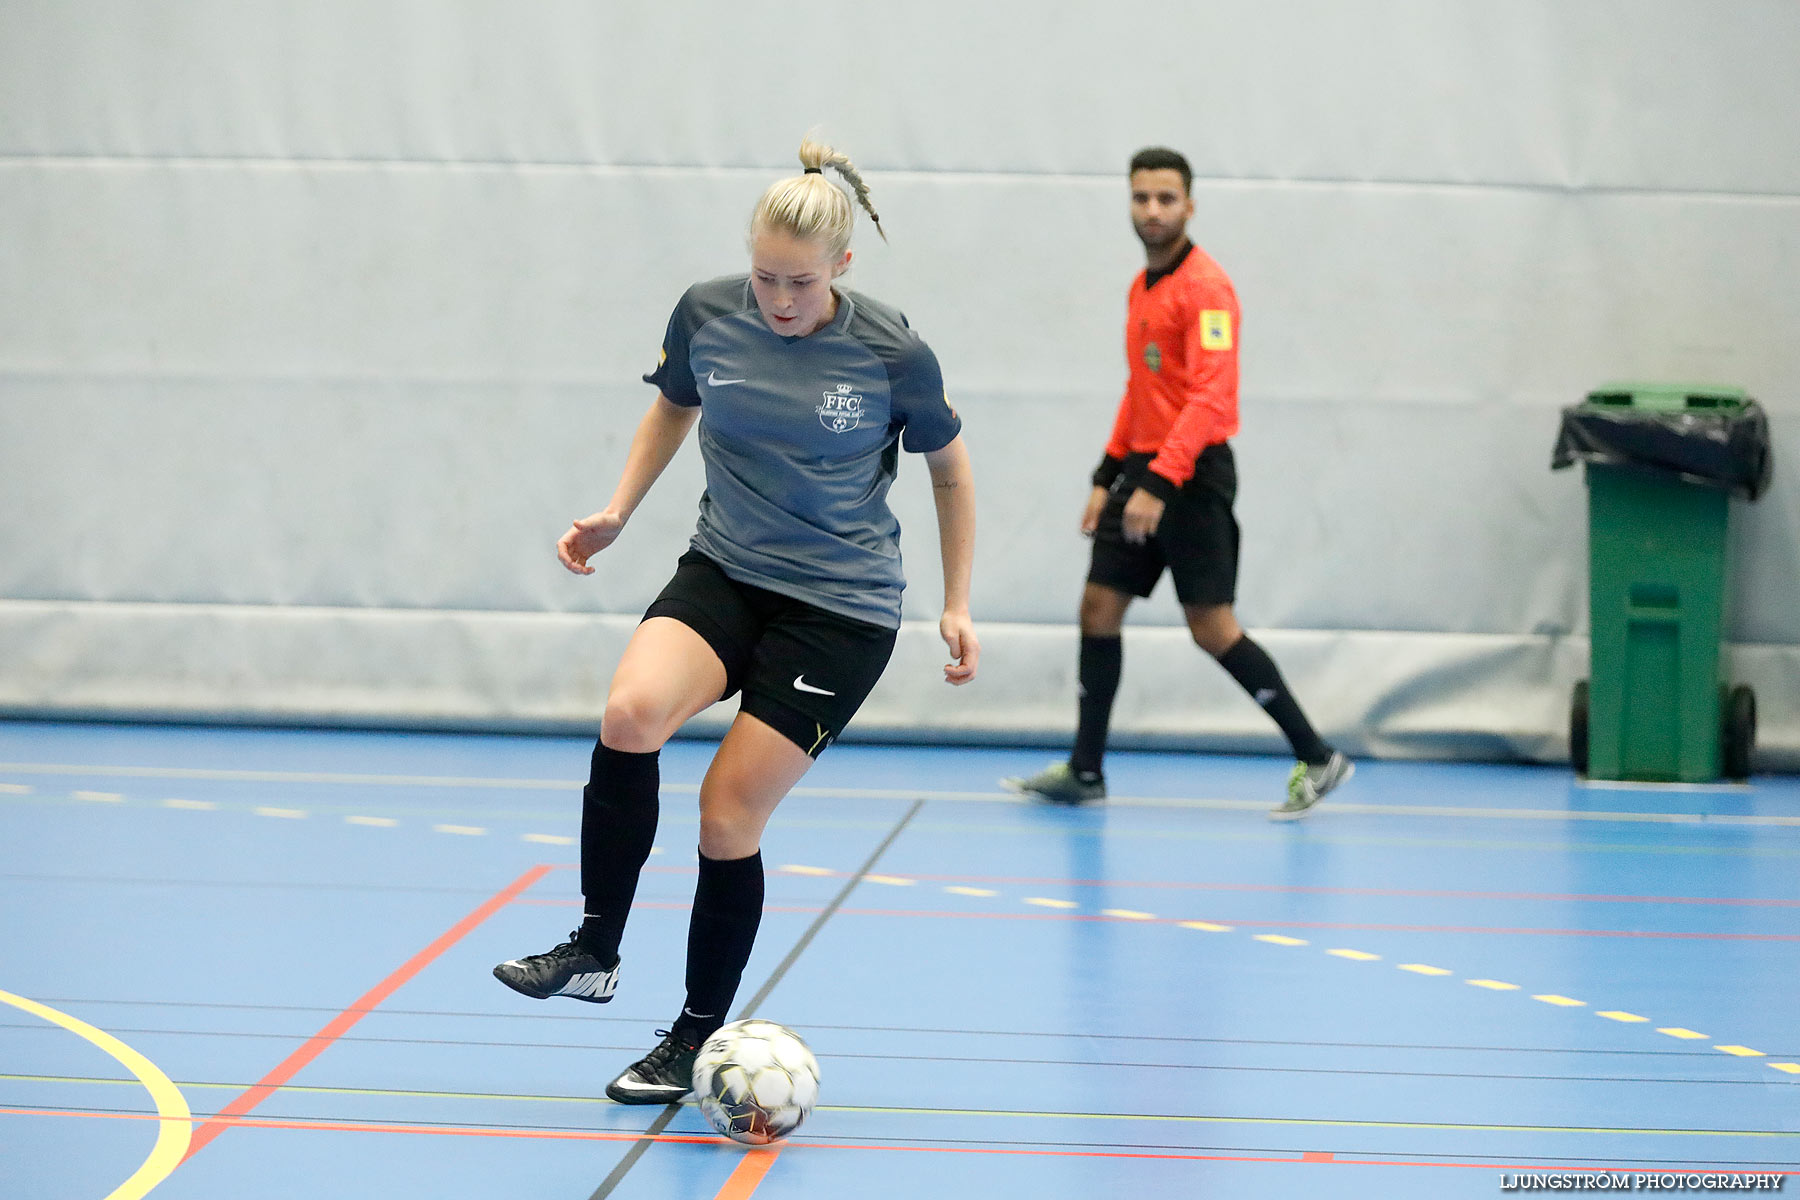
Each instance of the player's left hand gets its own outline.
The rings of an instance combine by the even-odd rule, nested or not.
[[[940,620],[940,632],[954,661],[944,666],[945,681],[955,686],[966,684],[975,678],[980,656],[980,647],[969,615],[965,612],[955,613],[946,611]]]
[[[1122,516],[1122,534],[1126,542],[1140,545],[1156,533],[1165,508],[1164,501],[1140,487],[1133,491],[1124,508]]]

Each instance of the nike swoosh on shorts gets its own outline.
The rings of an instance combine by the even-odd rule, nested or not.
[[[804,675],[797,675],[792,686],[799,691],[827,696],[836,696],[835,692],[810,685],[804,682]]]

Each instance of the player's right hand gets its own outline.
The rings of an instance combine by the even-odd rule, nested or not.
[[[576,519],[557,543],[558,558],[569,571],[584,575],[593,573],[593,568],[587,565],[589,558],[610,546],[623,529],[624,521],[617,513],[607,510]]]
[[[1092,490],[1080,523],[1080,533],[1086,537],[1093,537],[1097,528],[1100,517],[1109,495],[1108,489],[1096,485]]]

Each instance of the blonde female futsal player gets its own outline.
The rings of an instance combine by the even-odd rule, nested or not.
[[[760,922],[764,891],[759,839],[776,806],[850,720],[884,671],[900,624],[902,579],[897,522],[885,500],[902,449],[924,454],[934,490],[946,595],[939,629],[952,657],[944,678],[957,686],[975,678],[980,651],[967,606],[975,525],[970,464],[935,356],[898,311],[833,283],[849,266],[854,212],[849,197],[822,172],[838,171],[880,230],[866,187],[848,157],[808,138],[798,152],[805,172],[773,184],[757,203],[749,225],[750,271],[689,287],[670,318],[658,367],[644,378],[660,389],[637,432],[609,506],[574,523],[557,544],[560,560],[573,573],[591,574],[590,559],[613,542],[699,417],[699,441],[707,478],[696,531],[668,586],[650,606],[615,670],[583,800],[581,926],[564,945],[495,967],[498,979],[528,996],[608,1001],[618,983],[620,939],[658,819],[658,752],[685,720],[736,692],[743,694],[738,713],[713,758],[700,792],[699,872],[688,937],[685,1004],[658,1045],[609,1084],[607,1094],[622,1103],[665,1104],[687,1095],[695,1050],[726,1018]]]

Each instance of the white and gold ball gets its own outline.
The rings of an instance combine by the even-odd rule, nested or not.
[[[695,1058],[691,1089],[701,1112],[718,1132],[743,1144],[760,1145],[771,1143],[795,1131],[810,1112],[817,1099],[819,1078],[818,1062],[804,1041],[791,1030],[772,1021],[753,1019],[726,1024],[705,1041]]]

